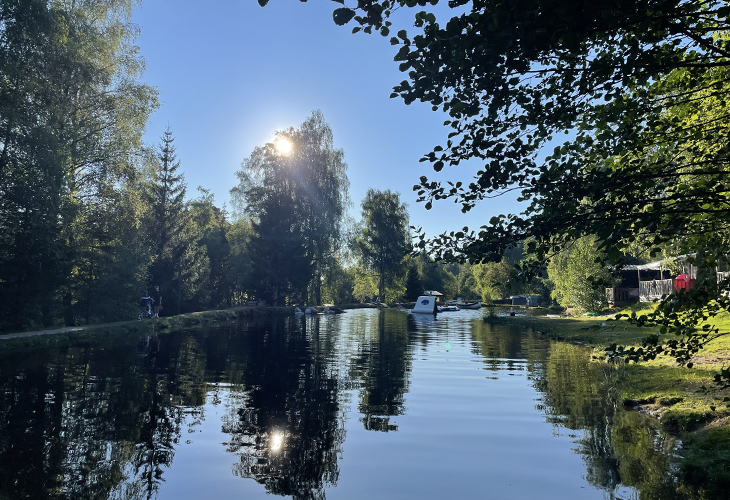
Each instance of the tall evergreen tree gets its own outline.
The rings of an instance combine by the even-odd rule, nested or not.
[[[178,173],[180,164],[177,158],[172,131],[168,127],[163,136],[151,176],[149,221],[147,225],[155,251],[150,271],[153,286],[160,286],[166,311],[179,314],[183,309],[183,299],[188,299],[195,295],[203,282],[207,281],[209,271],[207,255],[197,244],[197,232],[193,222],[188,219],[187,208],[185,200],[186,186],[183,173]]]

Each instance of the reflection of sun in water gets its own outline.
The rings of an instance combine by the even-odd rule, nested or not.
[[[282,448],[284,440],[284,435],[280,432],[277,431],[272,434],[271,441],[271,450],[275,452],[280,450]]]
[[[289,141],[285,139],[279,139],[276,143],[276,148],[280,153],[287,154],[292,150],[292,143]]]

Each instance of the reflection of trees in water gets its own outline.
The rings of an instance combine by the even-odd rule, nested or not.
[[[238,476],[252,478],[266,487],[267,492],[297,498],[324,498],[324,486],[336,484],[339,476],[337,458],[345,438],[346,402],[340,392],[341,383],[329,362],[333,355],[334,344],[325,338],[319,338],[318,324],[309,324],[299,330],[287,328],[284,321],[274,320],[254,335],[245,336],[246,345],[242,352],[242,385],[240,390],[232,391],[226,404],[227,412],[223,419],[223,431],[231,436],[227,451],[240,455],[240,461],[233,466],[233,473]]]
[[[534,374],[542,373],[549,345],[549,341],[533,335],[530,331],[525,332],[524,328],[520,328],[502,325],[494,325],[477,320],[472,323],[471,335],[473,340],[472,353],[482,356],[485,369],[493,372],[519,370],[527,370],[528,377],[532,378]]]
[[[592,484],[609,492],[612,498],[619,487],[634,487],[641,500],[664,500],[698,498],[680,486],[672,460],[676,439],[663,431],[655,420],[637,412],[621,410],[617,401],[617,367],[590,362],[590,351],[586,348],[565,343],[555,342],[550,345],[550,353],[541,382],[535,386],[543,392],[542,407],[546,414],[548,421],[572,430],[583,430],[583,437],[577,441],[578,445],[577,451],[583,455],[587,469],[586,479]]]
[[[168,346],[154,337],[139,350],[133,345],[102,346],[33,351],[33,362],[8,358],[0,362],[0,497],[19,498],[71,498],[75,499],[152,498],[161,480],[163,468],[172,464],[173,445],[179,441],[182,416],[180,408],[170,406],[170,400],[195,399],[193,392],[183,390],[194,371],[179,376],[195,362],[188,358],[199,356],[190,350],[193,346]]]
[[[356,332],[360,339],[352,364],[353,377],[361,381],[359,396],[358,410],[363,416],[360,420],[367,430],[382,431],[395,431],[398,427],[390,422],[390,416],[402,415],[405,411],[404,395],[407,391],[411,370],[411,359],[407,324],[408,316],[394,311],[381,311],[367,327]]]

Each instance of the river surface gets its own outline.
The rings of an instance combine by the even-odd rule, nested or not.
[[[589,363],[590,351],[584,347],[550,341],[522,329],[484,324],[479,310],[440,314],[437,318],[398,311],[363,309],[336,316],[274,319],[140,337],[103,337],[80,346],[36,349],[0,356],[0,499],[257,499],[274,495],[306,499],[586,499],[673,498],[675,441],[661,432],[653,420],[619,408],[610,367]]]

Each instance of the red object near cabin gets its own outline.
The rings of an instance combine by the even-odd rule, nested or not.
[[[675,278],[673,282],[675,291],[679,292],[681,290],[689,290],[693,288],[695,281],[695,279],[690,276],[686,274],[680,274]]]

